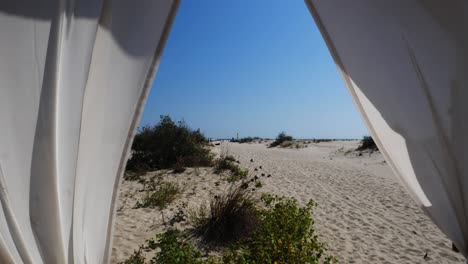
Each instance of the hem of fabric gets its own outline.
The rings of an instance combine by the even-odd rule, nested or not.
[[[116,214],[116,208],[115,204],[119,193],[120,184],[121,184],[127,161],[136,131],[139,122],[156,73],[162,54],[164,48],[169,36],[170,31],[176,16],[180,4],[180,0],[173,0],[169,13],[167,17],[161,37],[155,51],[151,64],[144,82],[143,90],[142,90],[141,95],[137,103],[136,107],[130,127],[126,142],[124,146],[121,158],[116,180],[114,184],[113,193],[109,217],[105,250],[103,263],[109,263],[111,258],[115,216]]]
[[[336,49],[331,40],[331,38],[322,21],[320,16],[314,6],[312,2],[314,0],[304,0],[317,26],[338,69],[353,100],[364,121],[365,124],[379,149],[399,181],[400,181],[407,191],[425,213],[429,215],[426,210],[424,205],[420,202],[416,195],[408,186],[402,179],[403,178],[401,174],[397,168],[398,166],[391,160],[389,155],[386,151],[381,141],[370,122],[368,117],[361,104],[350,80],[350,78],[347,74],[343,64]]]

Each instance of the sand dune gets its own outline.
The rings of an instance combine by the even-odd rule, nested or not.
[[[355,149],[358,141],[336,141],[309,144],[307,148],[295,149],[267,148],[265,144],[249,144],[223,143],[212,150],[219,153],[221,147],[227,147],[230,153],[240,160],[242,167],[249,168],[251,174],[260,176],[263,184],[260,191],[292,196],[304,203],[311,198],[319,204],[314,213],[315,225],[320,238],[327,243],[330,251],[342,263],[464,263],[461,254],[451,251],[451,243],[429,219],[409,196],[393,175],[390,169],[379,153],[364,153],[360,156],[350,150]],[[228,185],[208,168],[188,169],[184,174],[175,175],[169,172],[160,172],[167,180],[176,182],[184,188],[184,192],[174,204],[162,211],[155,209],[131,209],[142,194],[138,191],[143,186],[136,182],[124,182],[121,189],[114,241],[113,262],[122,261],[147,239],[162,231],[168,226],[167,222],[179,209],[192,210],[207,202],[211,193],[223,192]],[[261,173],[273,175],[271,177],[261,177]]]

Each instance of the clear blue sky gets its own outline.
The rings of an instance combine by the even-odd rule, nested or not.
[[[209,0],[183,0],[168,40],[140,125],[157,123],[161,114],[167,114],[176,119],[184,119],[193,129],[200,128],[208,137],[221,138],[235,137],[238,131],[240,137],[250,136],[273,137],[283,130],[297,138],[359,138],[368,133],[346,89],[322,38],[303,0],[241,0],[231,1]]]

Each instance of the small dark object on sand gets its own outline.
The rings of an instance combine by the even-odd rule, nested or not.
[[[254,162],[253,158],[252,160],[251,158],[250,162]]]
[[[255,175],[254,177],[254,181],[255,180],[259,179],[257,175]]]
[[[259,166],[259,169],[263,169],[262,166]]]
[[[254,180],[255,179],[251,179],[250,182],[253,182]]]
[[[254,168],[254,171],[258,171],[258,169],[256,168]]]
[[[216,146],[220,145],[220,143],[215,143]]]
[[[265,176],[264,172],[263,174],[262,172],[261,176]]]
[[[427,259],[428,255],[427,251],[424,256],[424,259]]]
[[[417,235],[417,232],[413,230],[413,232],[412,230],[413,234]]]
[[[268,178],[271,177],[271,174],[268,174],[267,176]]]
[[[238,160],[235,161],[239,164],[240,164],[240,161]]]
[[[249,183],[248,182],[244,182],[241,186],[241,188],[246,189],[249,187]]]

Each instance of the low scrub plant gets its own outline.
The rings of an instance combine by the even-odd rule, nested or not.
[[[269,195],[262,196],[266,209],[259,210],[259,221],[258,226],[248,239],[232,247],[228,253],[223,257],[223,262],[232,264],[263,263],[334,263],[336,258],[326,255],[325,245],[319,241],[313,226],[313,221],[311,217],[311,211],[316,204],[311,200],[305,207],[300,207],[296,199]]]
[[[139,250],[134,252],[129,258],[119,264],[197,264],[222,264],[211,257],[204,257],[202,253],[189,242],[187,242],[186,234],[183,232],[175,229],[171,229],[155,237],[157,238],[147,240],[145,245],[140,246]],[[160,250],[149,261],[145,261],[145,257],[142,250],[154,250],[158,248]]]
[[[315,143],[327,142],[331,142],[334,140],[332,139],[313,139],[312,142]]]
[[[283,148],[288,148],[293,146],[294,145],[294,141],[285,141],[280,144],[278,145]]]
[[[263,195],[261,199],[263,204],[262,208],[254,207],[247,193],[242,191],[241,187],[231,189],[229,194],[216,198],[211,202],[209,212],[205,209],[203,216],[195,223],[201,232],[202,237],[208,235],[212,242],[222,243],[226,241],[224,237],[235,238],[220,258],[208,257],[189,241],[190,233],[174,230],[169,230],[153,239],[147,240],[147,245],[143,246],[128,259],[124,264],[145,264],[142,249],[160,249],[148,263],[153,264],[165,263],[178,264],[273,264],[277,263],[300,264],[337,263],[336,258],[327,254],[325,245],[319,241],[314,229],[311,211],[316,205],[313,201],[309,201],[306,206],[300,206],[296,199],[267,194]],[[246,229],[240,233],[236,233],[239,229]],[[243,220],[239,216],[249,216]]]
[[[361,141],[360,146],[355,150],[361,151],[366,150],[370,150],[377,151],[378,149],[378,148],[373,139],[371,136],[364,136],[362,140]]]
[[[239,141],[237,142],[242,143],[250,143],[255,141],[256,140],[262,140],[258,137],[247,137],[239,139]]]
[[[206,244],[224,244],[233,242],[246,237],[256,228],[258,222],[256,210],[251,195],[248,190],[241,185],[238,186],[232,185],[228,192],[222,195],[215,196],[211,199],[208,213],[206,208],[201,207],[198,216],[192,218],[196,227],[194,232],[200,236]]]
[[[280,132],[282,133],[279,133],[275,140],[275,141],[272,142],[269,147],[274,147],[279,146],[285,142],[290,141],[292,142],[294,139],[293,137],[288,135],[284,132]]]
[[[145,257],[143,253],[143,246],[140,246],[138,250],[135,250],[133,254],[126,260],[123,262],[118,263],[120,264],[145,264]]]
[[[257,181],[255,184],[255,188],[261,188],[263,186],[261,181]]]
[[[154,247],[160,248],[160,250],[149,263],[154,264],[202,264],[207,263],[202,258],[202,254],[191,244],[187,242],[183,241],[181,232],[177,230],[170,230],[157,237],[159,241],[154,244]]]
[[[233,156],[229,155],[224,155],[215,162],[215,173],[219,174],[223,172],[224,171],[230,171],[230,175],[227,179],[228,182],[235,182],[246,178],[248,174],[248,170],[247,169],[243,169],[236,163],[236,159]]]
[[[213,161],[213,156],[210,151],[208,139],[198,130],[192,130],[184,121],[174,122],[168,115],[160,117],[160,121],[155,126],[145,126],[140,128],[134,139],[132,147],[132,155],[127,164],[126,170],[140,174],[151,170],[166,169],[176,169],[176,171],[181,171],[183,167],[211,166]]]
[[[146,191],[146,193],[142,200],[136,204],[135,208],[156,208],[163,209],[167,207],[167,205],[174,201],[181,190],[176,184],[169,182],[161,182],[154,187]]]

